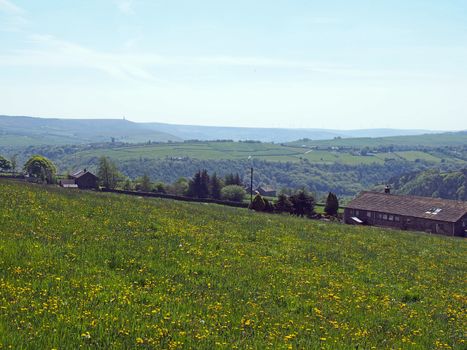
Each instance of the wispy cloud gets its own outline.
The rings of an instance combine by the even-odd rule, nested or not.
[[[25,12],[23,9],[12,2],[7,0],[0,0],[0,31],[15,32],[20,31],[28,22],[25,16]]]
[[[31,64],[94,69],[105,73],[115,78],[124,79],[136,79],[153,80],[157,79],[145,68],[150,62],[156,63],[163,60],[157,56],[153,55],[149,57],[141,57],[133,55],[113,53],[103,53],[71,42],[65,41],[49,35],[32,35],[30,38],[33,44],[39,47],[38,49],[25,52],[23,64]],[[0,63],[3,62],[0,55]]]
[[[22,15],[24,12],[24,10],[10,1],[6,0],[0,0],[0,11],[3,12],[10,14],[17,15]]]
[[[7,66],[61,68],[71,68],[95,70],[103,73],[114,79],[136,81],[157,82],[168,83],[168,81],[161,79],[156,72],[162,67],[169,66],[178,66],[184,69],[188,68],[188,72],[192,69],[202,68],[204,70],[213,67],[228,68],[273,70],[277,73],[293,70],[303,72],[303,76],[311,77],[310,73],[341,78],[392,79],[396,77],[403,78],[422,78],[428,76],[423,72],[383,69],[372,69],[329,62],[298,61],[289,59],[236,56],[206,56],[202,57],[192,56],[164,56],[153,53],[104,52],[90,48],[49,35],[35,35],[28,36],[31,49],[6,52],[0,55],[0,67]],[[164,76],[170,75],[171,70],[165,70]],[[272,72],[270,76],[274,77],[276,73]],[[178,74],[176,69],[171,71]]]

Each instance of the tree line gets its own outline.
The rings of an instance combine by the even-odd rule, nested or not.
[[[211,176],[206,169],[199,170],[189,179],[181,178],[173,184],[169,185],[160,182],[152,183],[147,173],[135,181],[123,177],[113,161],[104,156],[100,158],[97,173],[100,186],[110,189],[114,189],[120,187],[126,190],[166,193],[204,199],[209,198],[240,202],[244,201],[247,193],[241,177],[238,173],[230,173],[223,178],[218,176],[215,171]],[[248,208],[259,212],[280,213],[286,213],[302,217],[310,217],[314,214],[315,198],[307,190],[303,189],[290,194],[280,193],[276,201],[272,202],[257,193]],[[29,158],[22,169],[27,175],[45,183],[52,184],[57,182],[56,174],[57,170],[56,166],[48,158],[38,155]],[[336,194],[330,192],[326,200],[325,213],[329,215],[337,215],[339,204]],[[16,171],[15,159],[9,160],[0,155],[0,171]]]

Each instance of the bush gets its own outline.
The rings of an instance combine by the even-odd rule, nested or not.
[[[133,190],[133,185],[130,179],[126,179],[126,180],[123,185],[123,189],[127,191],[129,191]]]
[[[244,198],[246,194],[246,192],[242,186],[234,185],[228,185],[221,190],[221,195],[222,199],[228,200],[231,201],[239,202],[243,201]]]
[[[157,182],[154,186],[153,192],[165,194],[167,192],[165,184],[161,182]]]

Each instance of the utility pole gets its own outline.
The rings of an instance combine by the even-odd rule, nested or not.
[[[251,167],[250,185],[250,208],[253,200],[253,167]]]

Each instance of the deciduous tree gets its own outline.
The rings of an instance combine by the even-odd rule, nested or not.
[[[2,156],[0,156],[0,171],[7,171],[11,169],[12,167],[12,166],[11,162]]]
[[[221,198],[230,201],[240,202],[243,201],[244,198],[246,194],[246,192],[242,186],[234,185],[228,185],[230,186],[225,186],[221,191]]]
[[[26,162],[24,166],[24,170],[28,175],[32,177],[39,178],[43,181],[45,181],[48,183],[53,183],[55,180],[56,168],[54,164],[48,158],[38,155],[34,155]]]
[[[118,181],[121,177],[121,176],[114,162],[104,156],[99,159],[98,174],[99,179],[101,184],[104,188],[112,189],[116,188]]]

